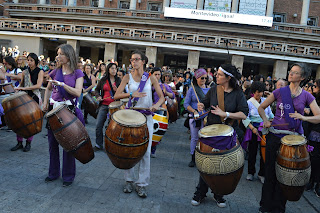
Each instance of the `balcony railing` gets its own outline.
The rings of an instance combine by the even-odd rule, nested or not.
[[[243,50],[255,52],[260,52],[282,54],[315,58],[320,58],[320,46],[311,46],[300,44],[295,44],[287,42],[283,42],[268,40],[260,40],[249,38],[234,37],[200,33],[191,33],[175,31],[161,30],[154,30],[139,28],[129,28],[118,26],[92,25],[57,22],[40,21],[21,19],[11,19],[9,18],[0,20],[0,28],[3,30],[26,32],[64,34],[82,36],[90,36],[112,38],[119,38],[137,40],[152,41],[170,43],[193,45],[207,47],[226,48],[227,43],[230,49]]]

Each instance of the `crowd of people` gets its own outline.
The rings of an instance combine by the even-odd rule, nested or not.
[[[176,99],[178,103],[178,113],[181,119],[185,119],[184,123],[190,134],[190,150],[191,160],[187,166],[195,167],[195,150],[199,138],[198,133],[205,125],[219,124],[223,123],[232,126],[239,141],[246,152],[248,162],[247,181],[253,181],[256,171],[256,161],[261,139],[258,135],[265,135],[267,143],[265,161],[261,157],[257,176],[263,185],[260,206],[260,212],[285,212],[286,200],[280,190],[275,173],[275,163],[278,149],[281,143],[280,139],[285,135],[292,134],[304,135],[308,140],[308,144],[314,148],[310,153],[312,174],[306,190],[314,190],[315,194],[320,198],[320,123],[320,89],[320,80],[310,80],[311,71],[307,65],[302,63],[296,63],[292,65],[288,74],[288,79],[274,79],[260,75],[244,77],[234,65],[224,64],[216,68],[185,69],[171,70],[169,66],[155,67],[153,63],[148,64],[148,59],[142,52],[136,51],[132,53],[129,67],[120,67],[116,61],[98,62],[96,66],[89,60],[77,59],[74,49],[70,45],[64,44],[57,47],[57,56],[54,60],[49,61],[32,53],[20,55],[18,47],[3,49],[0,61],[0,77],[1,83],[12,83],[16,91],[24,91],[43,107],[43,111],[49,111],[63,104],[68,105],[69,110],[75,114],[84,124],[88,123],[88,113],[85,109],[83,115],[79,111],[84,94],[90,93],[99,104],[97,111],[95,151],[103,150],[103,127],[108,124],[110,117],[108,113],[110,104],[116,100],[129,98],[128,107],[135,106],[149,110],[139,110],[146,116],[149,133],[149,145],[145,154],[139,165],[139,177],[135,180],[133,168],[124,172],[125,185],[123,189],[124,193],[130,193],[135,189],[140,197],[147,197],[146,187],[149,183],[150,177],[150,156],[155,157],[156,148],[151,148],[153,127],[152,113],[162,113],[159,107],[165,102],[165,98]],[[60,177],[60,164],[58,142],[47,124],[50,160],[48,177],[44,181],[51,182]],[[75,159],[71,154],[64,151],[63,156],[62,177],[64,186],[70,186],[76,175]],[[198,205],[203,201],[208,191],[208,185],[200,176],[198,185],[194,194],[191,204]],[[24,147],[22,137],[17,134],[17,145],[10,150],[15,151],[21,149],[26,152],[30,151],[32,138],[28,138]],[[219,207],[223,207],[227,205],[223,195],[214,194],[214,199]],[[207,119],[198,119],[204,110],[208,111]],[[44,97],[40,95],[40,88],[45,88]],[[224,101],[222,106],[220,100],[221,94]],[[3,118],[1,126],[6,126]],[[263,129],[269,129],[266,134]]]

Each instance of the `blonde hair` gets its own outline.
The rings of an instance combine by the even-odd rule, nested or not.
[[[19,60],[21,57],[22,61],[21,66],[22,68],[25,67],[26,67],[26,59],[28,58],[24,57],[26,56],[20,55],[18,56],[17,56],[15,60],[17,64],[17,66],[19,66],[18,62],[18,58]]]

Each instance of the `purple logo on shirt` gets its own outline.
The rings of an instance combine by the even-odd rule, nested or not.
[[[285,103],[284,108],[288,110],[291,109],[291,105],[290,104],[286,104]]]

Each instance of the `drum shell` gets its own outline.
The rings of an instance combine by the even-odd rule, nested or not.
[[[8,127],[12,129],[15,133],[24,138],[28,138],[42,131],[43,114],[37,102],[33,100],[30,96],[26,94],[21,95],[16,98],[9,100],[4,99],[2,103],[5,115],[4,114],[5,121]]]
[[[109,107],[109,114],[111,115],[115,112],[121,109],[125,109],[123,107],[123,103],[120,103],[122,104],[117,107],[110,107],[110,104]]]
[[[167,104],[167,108],[169,115],[169,119],[171,122],[175,122],[178,118],[178,103],[175,97],[174,99],[173,99],[166,97]]]
[[[90,115],[96,119],[97,117],[99,105],[94,99],[90,93],[87,93],[87,94],[83,96],[83,100],[82,103],[83,109],[85,109]]]
[[[0,85],[0,93],[2,89],[4,90],[4,94],[10,94],[15,92],[14,87],[11,83],[8,83]]]
[[[264,164],[265,162],[266,148],[266,135],[262,135],[262,139],[264,139],[260,141],[260,146],[261,156],[263,160]]]
[[[105,148],[108,155],[111,161],[114,166],[120,169],[129,169],[135,166],[142,158],[147,150],[149,141],[149,134],[146,122],[144,125],[137,127],[132,127],[125,125],[119,123],[114,120],[111,115],[111,120],[106,130],[105,137]]]
[[[195,152],[195,156],[196,164],[201,176],[215,194],[224,195],[231,194],[236,188],[240,180],[243,171],[244,165],[244,153],[238,141],[236,146],[229,150],[223,150],[216,152],[212,152],[213,148],[201,142],[201,138],[200,138],[197,146]]]
[[[80,120],[65,107],[59,111],[52,115],[47,118],[48,122],[53,133],[56,139],[66,152],[72,153],[74,157],[82,163],[85,164],[91,161],[94,157],[94,153],[89,135]]]
[[[153,117],[153,129],[152,142],[152,146],[157,146],[160,142],[161,140],[168,128],[168,119],[167,115],[160,115],[156,113],[155,113]]]
[[[306,145],[294,146],[289,146],[281,143],[279,150],[275,167],[277,179],[280,184],[283,194],[287,200],[292,201],[298,201],[301,197],[304,191],[305,186],[309,181],[311,173],[311,166],[309,154],[307,151]],[[296,157],[298,159],[293,159]]]

